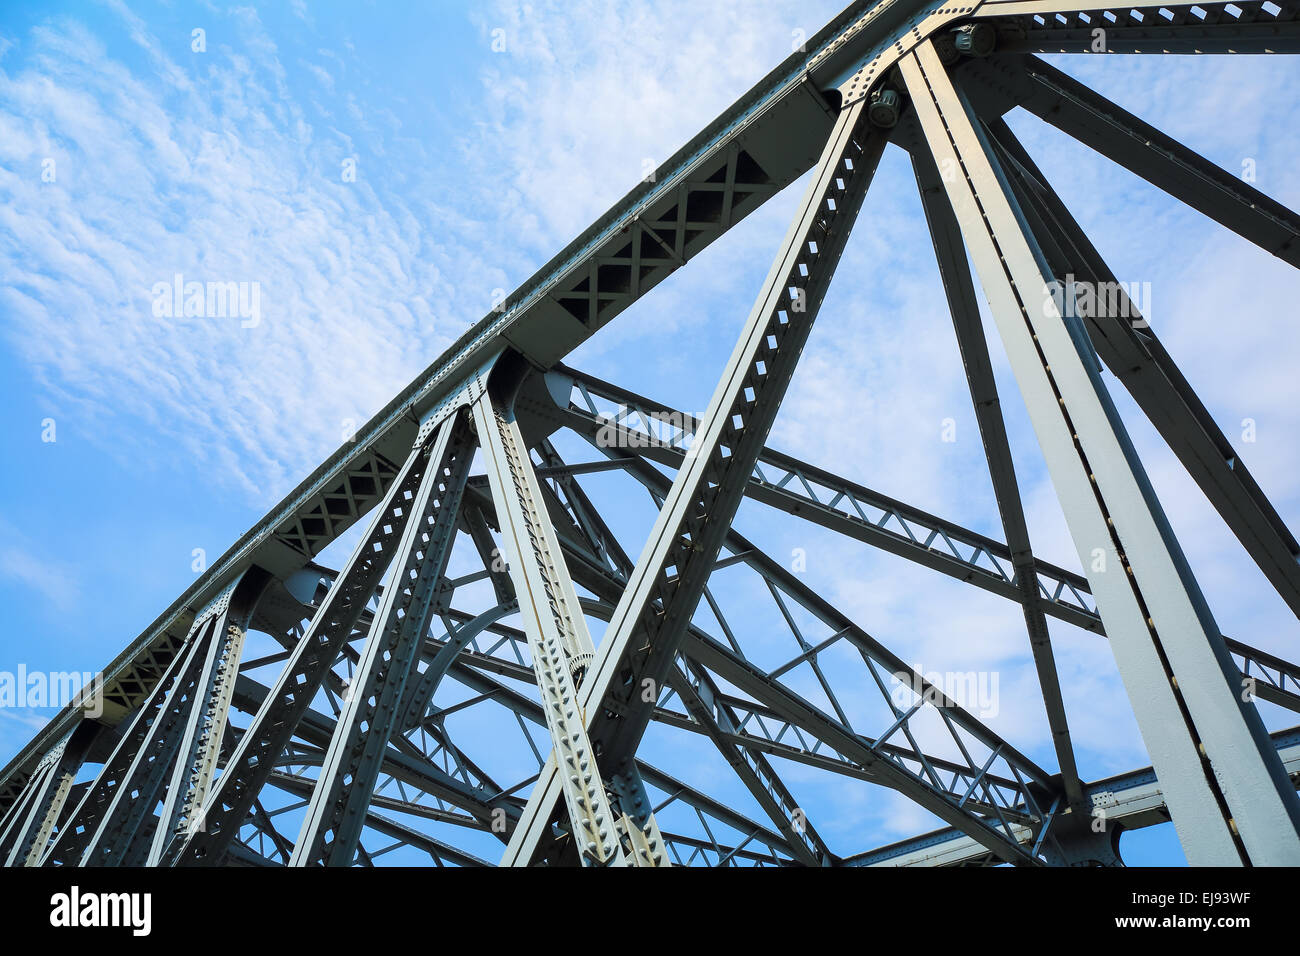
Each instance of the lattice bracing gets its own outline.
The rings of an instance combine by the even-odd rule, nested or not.
[[[1119,833],[1172,818],[1190,863],[1300,864],[1300,729],[1267,733],[1256,701],[1300,713],[1300,667],[1214,621],[1102,377],[1103,366],[1120,383],[1287,607],[1300,616],[1300,545],[1158,337],[1126,297],[1079,317],[1045,293],[1066,281],[1116,286],[1114,273],[1003,117],[1019,107],[1288,264],[1300,267],[1300,217],[1037,56],[1041,54],[1300,52],[1300,5],[1274,2],[1082,9],[1054,0],[996,0],[957,7],[911,0],[862,1],[842,13],[474,327],[223,556],[105,670],[90,699],[64,710],[0,775],[0,854],[8,865],[582,865],[586,866],[1117,865]],[[997,504],[996,532],[979,532],[771,447],[770,432],[854,228],[872,216],[871,185],[885,150],[901,150],[914,173]],[[858,620],[744,532],[753,514],[839,537],[853,554],[881,553],[1013,604],[1052,743],[1037,759],[890,646],[888,623]],[[574,350],[774,195],[803,177],[804,195],[705,412],[692,416],[564,363]],[[1111,649],[1153,766],[1099,781],[1082,777],[1053,648],[1066,625]],[[978,298],[982,292],[1079,555],[1102,555],[1076,569],[1042,559],[1032,543]],[[828,806],[905,806],[922,817],[927,831],[901,841],[867,813],[844,822]]]

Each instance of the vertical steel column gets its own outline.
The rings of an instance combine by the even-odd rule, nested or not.
[[[1077,812],[1086,810],[1046,618],[1042,606],[1039,580],[991,362],[958,224],[944,195],[940,174],[924,143],[918,143],[913,156],[913,166],[951,314],[1015,576],[1041,691],[1067,800]]]
[[[156,828],[148,841],[137,840],[123,859],[123,864],[156,866],[171,860],[171,852],[178,850],[185,836],[201,824],[199,813],[212,783],[227,721],[248,622],[257,601],[270,580],[270,575],[260,568],[251,567],[231,586],[219,601],[224,605],[213,609],[217,619],[183,733],[179,751]]]
[[[632,766],[634,754],[709,576],[831,280],[884,147],[884,139],[866,120],[866,100],[860,99],[841,110],[799,208],[695,436],[695,445],[681,468],[613,616],[581,696],[592,739],[599,741],[601,767],[611,775]],[[538,854],[560,794],[553,767],[544,768],[503,861],[527,864]]]
[[[0,841],[5,867],[21,866],[33,867],[39,864],[90,744],[102,728],[84,716],[80,723],[49,752],[34,772],[22,797],[15,805],[15,812]]]
[[[430,621],[437,585],[445,570],[455,538],[459,506],[474,448],[467,438],[463,412],[459,411],[440,425],[416,498],[410,508],[417,519],[408,523],[395,550],[391,576],[376,611],[341,714],[332,737],[289,865],[352,866],[388,741],[400,717],[403,693],[417,662]]]
[[[49,782],[53,765],[60,757],[66,746],[68,738],[66,734],[55,746],[43,756],[28,778],[19,794],[0,820],[0,859],[10,859],[9,865],[13,865],[11,857],[16,857],[21,854],[11,854],[11,850],[30,824],[33,806]]]
[[[205,681],[210,678],[220,637],[216,632],[225,620],[224,612],[200,615],[195,624],[196,632],[184,664],[143,741],[135,751],[130,766],[105,805],[99,811],[92,837],[86,845],[79,866],[120,866],[146,818],[151,815],[181,744],[180,729],[186,719],[195,712]]]
[[[1193,865],[1300,864],[1300,805],[1253,707],[1237,696],[1239,680],[1217,628],[1105,388],[1091,346],[1077,320],[1062,316],[1048,293],[1052,273],[1033,241],[973,111],[951,82],[928,40],[900,63],[901,72],[979,274],[1107,630],[1118,665],[1188,859]]]
[[[209,643],[202,676],[196,689],[182,739],[187,744],[175,763],[159,821],[150,840],[146,863],[151,866],[158,865],[166,846],[197,823],[195,812],[205,798],[216,763],[234,684],[235,674],[245,635],[244,629],[222,615]]]
[[[1085,323],[1100,357],[1130,393],[1260,569],[1295,614],[1300,617],[1300,546],[1241,458],[1125,292],[1119,309],[1090,309]],[[1005,172],[1050,264],[1063,284],[1071,274],[1101,290],[1123,288],[1055,191],[1001,118],[985,121],[992,142],[1000,151]]]
[[[669,865],[663,842],[647,803],[640,825],[629,825],[615,816],[578,704],[577,687],[591,661],[594,649],[571,579],[543,501],[543,497],[527,449],[515,421],[487,393],[474,405],[474,416],[512,580],[542,698],[543,708],[554,746],[547,767],[560,766],[560,782],[576,847],[583,865]],[[633,844],[626,853],[621,846],[619,830],[623,829]],[[644,794],[636,782],[623,793]]]
[[[50,847],[42,853],[41,865],[78,863],[87,847],[102,830],[108,819],[121,804],[119,792],[139,766],[139,755],[155,737],[155,730],[176,690],[191,672],[196,649],[202,641],[203,623],[197,620],[164,673],[146,699],[141,704],[108,758]]]
[[[202,810],[203,828],[191,833],[176,854],[175,865],[218,865],[252,810],[258,794],[272,774],[275,760],[282,754],[361,617],[392,559],[393,551],[412,515],[411,503],[417,495],[427,462],[426,446],[431,434],[422,429],[408,458],[390,486],[367,531],[334,582],[237,747]]]

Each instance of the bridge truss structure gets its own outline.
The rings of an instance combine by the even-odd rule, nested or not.
[[[1300,546],[1133,304],[1085,319],[1046,295],[1052,281],[1115,282],[1109,267],[1003,118],[1018,106],[1286,262],[1300,266],[1300,217],[1039,58],[1039,54],[1300,53],[1298,0],[1085,8],[1060,0],[884,1],[851,5],[466,334],[216,562],[0,773],[0,859],[10,866],[368,865],[387,860],[454,865],[719,866],[1120,865],[1119,833],[1171,819],[1192,865],[1300,865],[1300,729],[1269,734],[1255,699],[1300,712],[1300,666],[1220,634],[1101,377],[1103,365],[1128,392],[1286,604],[1300,616]],[[891,143],[911,156],[1001,517],[1001,537],[979,534],[767,446],[768,434],[883,152]],[[1053,743],[1056,770],[1038,765],[744,535],[733,520],[744,498],[1020,604]],[[805,194],[704,415],[687,415],[564,364],[573,350],[770,198],[811,170]],[[1153,766],[1101,781],[1080,779],[1048,628],[1049,617],[1108,639]],[[1032,550],[970,266],[987,301],[1085,572],[1039,560]],[[940,820],[941,828],[886,846],[866,827],[855,846],[831,842],[798,793],[810,773],[892,790]],[[650,726],[706,748],[753,798],[741,809],[657,767],[641,746]],[[720,575],[743,575],[773,602],[772,626],[789,632],[787,655],[760,655],[714,597]],[[627,551],[583,485],[599,474],[626,483],[626,496],[658,510],[648,539]],[[512,748],[523,754],[524,774],[502,779],[496,756]],[[559,432],[586,442],[583,461],[560,457]],[[352,545],[336,568],[317,559],[336,540]],[[471,573],[451,575],[453,550],[478,562]]]

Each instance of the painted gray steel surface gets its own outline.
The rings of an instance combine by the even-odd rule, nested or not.
[[[365,865],[397,847],[414,848],[441,866],[496,863],[456,843],[455,832],[489,833],[507,865],[802,865],[1115,864],[1118,832],[1171,817],[1191,863],[1300,864],[1294,734],[1266,734],[1253,697],[1300,711],[1300,666],[1220,633],[1099,375],[1103,361],[1129,391],[1283,600],[1300,612],[1300,546],[1151,330],[1126,318],[1062,316],[1043,295],[1064,274],[1104,283],[1115,277],[1000,117],[1018,104],[1288,263],[1300,264],[1300,217],[1033,56],[1042,52],[1089,52],[1103,23],[1108,52],[1296,52],[1296,2],[1083,9],[1053,0],[1004,0],[961,7],[889,0],[851,6],[480,322],[260,522],[104,670],[96,720],[69,707],[0,773],[0,854],[9,865]],[[1005,542],[978,534],[764,445],[859,208],[869,217],[871,175],[889,144],[911,152],[998,503]],[[1008,598],[1021,605],[1059,769],[1042,769],[731,526],[746,498]],[[808,190],[706,413],[698,420],[561,364],[570,352],[760,204],[812,168]],[[1108,782],[1080,780],[1048,627],[1049,617],[1108,638],[1154,767]],[[1054,566],[1034,556],[965,254],[970,253],[1086,573]],[[780,773],[789,762],[896,790],[949,826],[884,848],[834,846]],[[714,573],[741,567],[772,595],[799,654],[775,668],[751,661],[709,586]],[[755,800],[756,820],[644,760],[641,739],[652,724],[699,736]],[[539,767],[536,777],[499,782],[447,729],[450,717],[484,707],[516,723]],[[616,472],[660,510],[645,546],[626,551],[583,488],[584,476]],[[832,690],[821,655],[847,648],[862,661],[860,689],[890,716],[871,726]],[[368,530],[340,572],[315,564],[316,555],[360,520]],[[459,533],[481,557],[483,571],[449,581],[446,556]],[[595,460],[566,463],[550,439],[559,428],[589,440]],[[246,630],[270,634],[283,650],[272,659],[244,660]],[[787,676],[805,666],[822,687],[826,706],[795,693]],[[285,828],[273,792],[307,807],[300,829]],[[446,678],[476,695],[455,706],[436,703]],[[806,640],[794,608],[830,634]],[[676,425],[666,441],[647,424],[667,415]],[[917,688],[915,701],[898,702],[898,682]],[[84,764],[100,768],[82,785],[72,781]],[[704,628],[696,609],[712,612],[719,632]],[[663,824],[689,808],[690,826]]]

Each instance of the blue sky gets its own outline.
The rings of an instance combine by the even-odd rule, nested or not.
[[[0,670],[98,670],[193,581],[194,548],[215,558],[506,291],[523,280],[788,53],[795,30],[811,35],[839,10],[836,0],[764,0],[743,4],[552,2],[196,5],[117,1],[0,10],[0,427],[11,466],[0,471]],[[1001,535],[950,323],[907,162],[888,151],[772,436],[772,445],[985,533]],[[1300,287],[1293,270],[1024,114],[1010,121],[1121,280],[1152,282],[1151,322],[1230,439],[1252,418],[1257,439],[1237,449],[1293,528],[1300,513],[1300,403],[1295,402],[1293,309]],[[992,725],[1040,762],[1055,766],[1016,605],[747,504],[739,527],[778,556],[805,548],[808,580],[897,653],[925,670],[1000,669],[1003,705]],[[703,410],[799,198],[802,185],[788,189],[576,352],[569,363],[687,410]],[[1300,127],[1283,121],[1296,70],[1287,58],[1074,57],[1053,62],[1231,171],[1253,159],[1259,188],[1294,208],[1300,195],[1293,171]],[[1276,653],[1294,654],[1296,623],[1155,434],[1106,376],[1223,632]],[[1085,778],[1096,779],[1148,763],[1105,642],[1053,623],[1066,700]],[[1036,552],[1069,568],[1079,565],[994,330],[990,337]],[[817,825],[838,849],[862,850],[932,824],[902,799],[860,785],[819,796]],[[261,321],[155,316],[152,288],[176,275],[260,284]],[[0,708],[0,762],[18,752],[50,712]],[[1171,826],[1125,837],[1130,863],[1182,860]],[[651,518],[645,508],[617,526],[634,556]],[[613,503],[629,486],[593,480],[592,496]],[[1291,725],[1285,713],[1260,705],[1271,729]],[[700,774],[728,794],[721,764]],[[790,768],[790,785],[822,779],[804,768]],[[939,440],[944,418],[956,420],[957,442]],[[46,419],[55,421],[56,441],[41,441]]]

